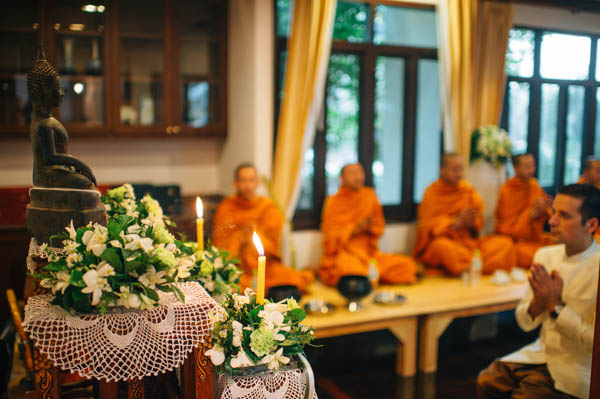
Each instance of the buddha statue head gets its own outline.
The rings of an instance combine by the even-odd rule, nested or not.
[[[44,51],[40,42],[38,49],[36,63],[27,75],[27,86],[31,102],[35,105],[41,106],[43,110],[48,112],[52,109],[60,106],[64,92],[63,92],[59,76],[54,67],[47,62]]]

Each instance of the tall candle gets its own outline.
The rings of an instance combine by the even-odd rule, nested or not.
[[[197,217],[196,221],[197,235],[197,239],[198,251],[201,257],[204,250],[204,241],[203,228],[204,224],[203,213],[203,205],[200,197],[196,197],[196,207]]]
[[[266,258],[264,255],[264,248],[258,235],[255,231],[253,234],[253,241],[256,247],[258,254],[257,287],[257,304],[264,304],[265,286],[265,270]]]

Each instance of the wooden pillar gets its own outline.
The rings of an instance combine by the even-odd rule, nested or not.
[[[144,379],[135,379],[127,381],[128,387],[128,399],[144,399]]]
[[[35,378],[35,382],[37,397],[39,399],[59,399],[61,396],[59,371],[52,363],[47,356],[40,352],[37,347],[33,344],[33,362]]]
[[[185,361],[182,367],[181,377],[182,399],[213,398],[214,377],[212,365],[209,358],[204,355],[204,352],[210,348],[210,344],[204,343],[194,349]]]
[[[417,335],[417,328],[418,322],[416,317],[403,319],[396,325],[389,328],[389,329],[399,341],[397,351],[396,370],[396,374],[403,377],[411,377],[415,375],[416,371],[416,357]]]
[[[438,314],[433,314],[423,317],[420,330],[419,357],[419,368],[422,372],[427,373],[435,372],[437,370],[438,342],[439,338],[454,318],[450,315]]]
[[[98,386],[99,384],[99,390],[98,397],[101,399],[113,399],[118,398],[118,382],[114,381],[115,382],[108,382],[104,380],[100,380]]]

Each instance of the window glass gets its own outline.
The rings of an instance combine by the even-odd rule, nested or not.
[[[369,41],[369,5],[353,2],[338,1],[336,8],[336,13],[334,26],[333,39],[336,40],[345,40],[351,42],[362,42]]]
[[[539,178],[540,184],[544,187],[549,187],[554,186],[554,182],[556,159],[557,120],[558,110],[559,86],[555,84],[542,84],[541,106],[539,159],[538,163],[539,167]]]
[[[522,29],[511,29],[509,33],[509,38],[505,66],[505,70],[508,76],[529,77],[533,76],[534,60],[534,43],[535,34],[532,30]]]
[[[375,105],[375,148],[374,161],[372,165],[373,182],[380,201],[384,205],[393,205],[401,203],[402,197],[402,170],[403,148],[404,96],[405,62],[403,58],[395,57],[377,57],[375,74],[376,78]]]
[[[530,85],[526,82],[515,82],[513,81],[509,83],[508,92],[509,97],[508,102],[508,130],[513,146],[513,154],[523,153],[527,151],[527,138],[529,114]]]
[[[326,142],[327,148],[325,169],[326,179],[327,195],[336,194],[339,184],[339,172],[346,163],[357,162],[359,122],[359,84],[360,58],[352,54],[331,54],[328,71],[328,84],[326,102]]]
[[[564,185],[576,183],[579,177],[581,162],[581,157],[584,114],[585,88],[582,86],[569,86],[568,91],[568,107],[566,131],[566,144],[564,181]]]
[[[434,10],[421,9],[382,5],[375,6],[374,31],[374,43],[379,44],[431,48],[437,48],[437,31],[436,14]]]
[[[438,64],[437,60],[419,60],[418,65],[417,100],[416,139],[414,194],[414,202],[420,202],[427,186],[438,177],[441,148],[441,112],[439,82]]]
[[[541,50],[541,54],[540,73],[543,78],[581,80],[588,79],[591,47],[591,41],[590,37],[563,34],[553,33],[546,33],[542,35]]]

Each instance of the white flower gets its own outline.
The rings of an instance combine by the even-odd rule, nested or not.
[[[100,276],[99,270],[91,269],[84,274],[82,278],[86,285],[81,291],[83,293],[92,293],[92,300],[91,305],[93,306],[97,305],[100,301],[103,291],[112,291],[105,278]]]
[[[243,308],[243,306],[250,303],[250,298],[246,295],[233,294],[234,304],[234,308],[239,311]]]
[[[48,244],[46,243],[42,243],[39,247],[40,252],[44,253],[46,252],[48,248]]]
[[[171,252],[176,253],[180,252],[175,243],[170,243],[164,248]],[[193,258],[195,259],[195,257]],[[194,261],[195,264],[195,260]]]
[[[140,232],[141,228],[138,224],[133,224],[135,225],[132,225],[127,228],[127,232],[131,234],[136,234]]]
[[[120,286],[120,304],[127,308],[137,309],[140,307],[141,303],[140,299],[135,293],[131,293],[129,287],[125,286]]]
[[[240,349],[237,355],[231,359],[230,364],[232,368],[236,368],[243,367],[253,366],[254,364],[248,357],[243,349]]]
[[[204,285],[204,288],[210,293],[214,292],[215,288],[214,286],[214,282],[212,281],[208,282],[207,281]]]
[[[150,298],[143,294],[140,294],[141,304],[140,308],[143,310],[150,309],[154,307],[154,301]]]
[[[44,288],[49,289],[53,288],[54,282],[55,281],[51,278],[45,278],[40,281],[40,285]]]
[[[67,253],[71,254],[75,252],[77,252],[76,251],[80,244],[73,240],[63,240],[63,250]]]
[[[191,256],[193,257],[183,257],[177,258],[177,278],[181,279],[185,279],[191,275],[190,271],[194,264],[195,257]]]
[[[283,355],[283,348],[281,348],[272,354],[266,355],[260,363],[267,363],[269,370],[278,370],[281,364],[289,364],[290,358]]]
[[[149,266],[146,272],[139,277],[138,281],[147,287],[154,289],[158,285],[163,284],[167,281],[164,277],[166,271],[162,271],[156,272],[154,266]]]
[[[71,218],[70,225],[66,227],[65,228],[69,234],[70,239],[74,241],[76,240],[77,233],[75,227],[74,229],[73,221]]]
[[[83,257],[81,254],[74,252],[76,253],[70,253],[66,258],[67,265],[70,267],[74,264],[78,262],[82,261]]]
[[[106,248],[107,230],[106,228],[98,224],[94,225],[94,230],[88,230],[83,234],[82,239],[83,244],[86,245],[87,250],[92,252],[95,255],[99,257],[103,253]]]
[[[213,348],[210,349],[204,353],[205,356],[209,356],[211,359],[212,363],[216,366],[220,365],[224,362],[225,358],[225,355],[222,348],[218,345],[214,345]]]
[[[222,338],[226,338],[228,334],[228,331],[225,329],[221,329],[219,332],[219,336]]]
[[[126,244],[125,245],[125,249],[130,250],[134,250],[141,249],[147,253],[153,249],[153,242],[151,238],[142,238],[137,234],[126,234],[125,237]]]
[[[233,336],[232,345],[236,347],[241,347],[242,345],[243,331],[243,325],[239,322],[235,320],[233,322],[232,320]]]
[[[214,260],[214,267],[215,269],[219,269],[223,267],[223,262],[222,258],[218,257]]]

